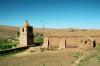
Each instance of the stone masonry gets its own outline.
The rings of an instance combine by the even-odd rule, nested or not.
[[[25,24],[20,28],[20,42],[19,46],[21,47],[26,46],[33,46],[34,44],[34,40],[33,42],[34,37],[33,32],[33,27],[29,25],[28,21],[26,20]]]

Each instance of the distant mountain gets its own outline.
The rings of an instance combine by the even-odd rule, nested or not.
[[[55,31],[54,32],[56,31],[58,32],[65,31],[73,31],[86,30],[86,29],[73,28],[60,29],[47,28],[33,28],[33,31],[37,33],[37,32],[42,33]],[[18,31],[17,32],[19,31],[19,27],[13,26],[4,25],[0,25],[0,31],[16,31],[14,32]]]
[[[18,27],[13,26],[1,25],[0,26],[0,31],[18,31]]]

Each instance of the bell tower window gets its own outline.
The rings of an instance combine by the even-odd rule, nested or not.
[[[22,28],[22,32],[24,32],[24,28]]]

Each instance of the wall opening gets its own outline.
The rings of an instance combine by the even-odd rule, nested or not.
[[[22,28],[22,32],[24,32],[24,28]]]
[[[93,48],[96,47],[96,43],[97,42],[93,41]]]

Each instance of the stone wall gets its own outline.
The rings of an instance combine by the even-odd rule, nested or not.
[[[91,37],[84,37],[81,41],[80,45],[79,43],[79,48],[82,49],[86,49],[87,50],[95,47],[96,45],[95,40]]]
[[[53,48],[51,47],[58,48],[59,47],[60,39],[61,38],[57,37],[53,36],[54,37],[49,37],[49,48]]]
[[[44,37],[43,46],[41,47],[46,48],[50,47],[48,46],[49,44],[49,39],[48,41],[49,38],[48,37]]]
[[[44,40],[43,47],[50,49],[52,48],[63,49],[71,47],[75,48],[80,46],[80,44],[81,44],[83,43],[81,42],[86,40],[87,42],[87,37],[83,36],[78,36],[80,37],[74,36],[60,36],[62,37],[56,36],[51,36],[47,37],[44,37]],[[90,42],[88,43],[87,44],[86,46],[90,46],[90,45],[87,45],[90,44]],[[97,38],[95,39],[99,41],[100,38]],[[94,42],[92,40],[91,44]],[[91,38],[93,38],[92,36]],[[90,38],[89,40],[91,40]],[[85,47],[85,46],[84,46],[84,47]]]
[[[27,46],[27,28],[23,27],[21,28],[20,29],[20,44],[19,45],[20,47]],[[24,28],[24,33],[23,31]]]

